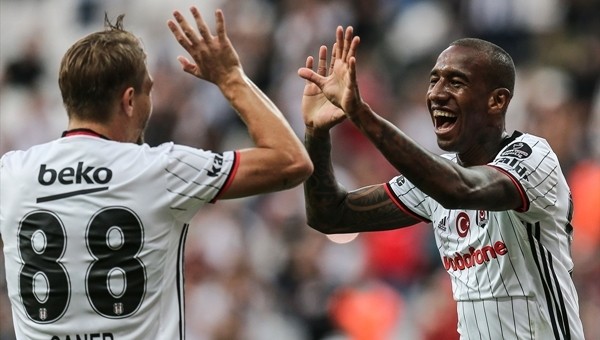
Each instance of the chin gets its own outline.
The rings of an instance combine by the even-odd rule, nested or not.
[[[440,149],[444,151],[451,152],[452,152],[456,151],[455,146],[455,145],[452,141],[444,140],[440,140],[438,137],[437,142],[437,144]]]

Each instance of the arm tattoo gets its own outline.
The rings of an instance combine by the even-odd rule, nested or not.
[[[306,134],[305,139],[305,144],[310,157],[314,165],[314,170],[312,175],[305,181],[304,188],[308,221],[311,225],[324,223],[328,225],[332,223],[331,219],[335,218],[336,211],[342,203],[346,194],[345,190],[338,184],[334,174],[330,155],[331,147],[331,142],[330,137],[320,138]]]
[[[337,181],[334,174],[330,153],[331,149],[331,142],[329,138],[318,138],[307,134],[305,141],[306,147],[314,165],[314,172],[304,185],[307,215],[309,225],[318,230],[325,233],[334,233],[388,230],[414,224],[418,221],[402,212],[389,198],[382,185],[375,185],[362,188],[348,193]]]
[[[356,190],[348,194],[345,207],[346,209],[344,216],[347,216],[346,224],[365,231],[389,230],[407,226],[420,222],[408,215],[398,208],[389,197],[383,185],[373,185]]]

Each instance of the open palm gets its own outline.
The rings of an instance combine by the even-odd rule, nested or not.
[[[344,112],[338,107],[329,101],[321,89],[311,81],[307,80],[304,89],[302,101],[302,108],[303,118],[306,126],[312,128],[328,130],[345,119]],[[323,45],[319,51],[319,60],[317,70],[317,74],[325,77],[327,74],[326,60],[327,54],[327,48]],[[314,61],[313,57],[308,57],[306,63],[306,68],[312,69]],[[333,59],[329,70],[331,71],[333,67]]]
[[[354,37],[352,27],[347,27],[345,34],[341,25],[336,32],[336,42],[333,46],[330,67],[326,68],[327,48],[322,45],[319,51],[319,59],[316,73],[312,70],[314,61],[312,57],[307,57],[306,67],[299,70],[298,75],[307,81],[302,102],[303,117],[308,128],[329,129],[343,120],[348,114],[352,114],[362,101],[359,92],[356,80],[356,62],[354,58],[359,41],[359,37]]]

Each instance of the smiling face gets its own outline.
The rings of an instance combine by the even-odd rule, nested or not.
[[[438,144],[442,150],[463,153],[469,153],[471,149],[476,148],[485,141],[490,125],[489,104],[494,91],[486,80],[485,75],[489,66],[484,54],[480,53],[474,48],[454,45],[448,48],[440,54],[431,72],[429,87],[427,93],[427,105],[433,122]]]

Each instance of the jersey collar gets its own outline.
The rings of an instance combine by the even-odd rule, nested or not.
[[[78,129],[73,129],[65,131],[62,133],[61,137],[67,137],[79,135],[85,135],[89,136],[98,137],[106,140],[110,140],[109,138],[90,129],[84,128],[76,128]]]

